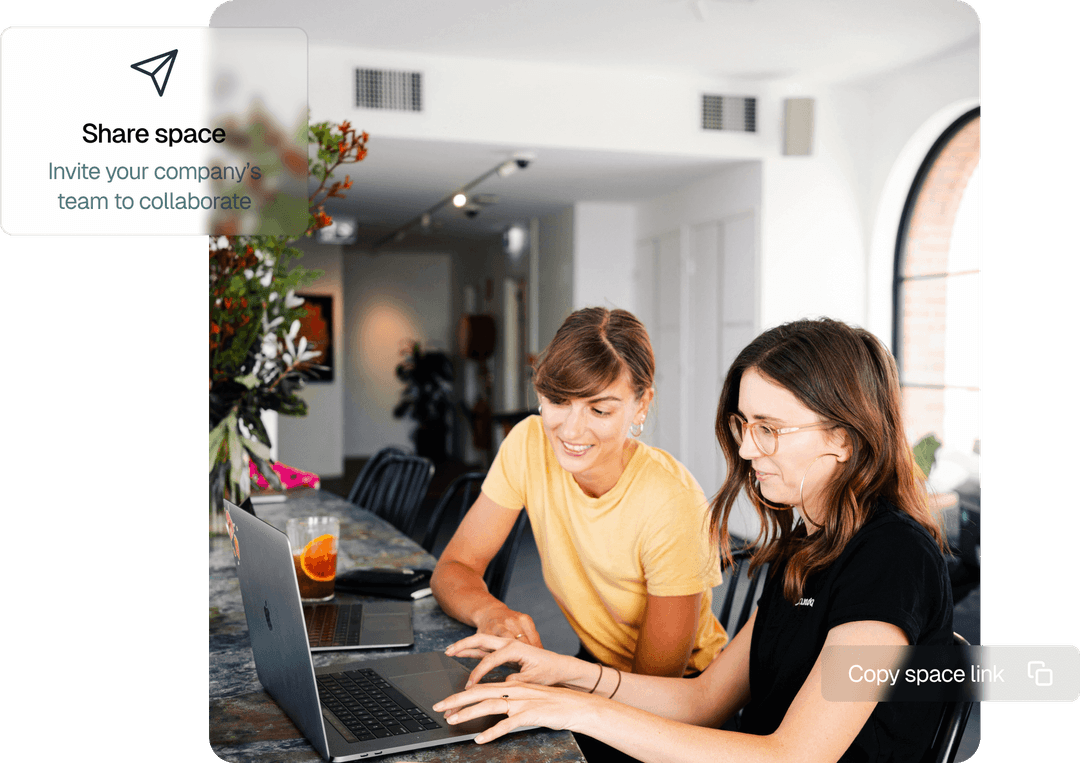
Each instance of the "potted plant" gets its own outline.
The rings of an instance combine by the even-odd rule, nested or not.
[[[450,415],[453,409],[452,389],[453,367],[448,354],[438,351],[424,351],[419,342],[409,341],[402,351],[405,358],[395,369],[396,376],[406,384],[400,401],[393,410],[393,416],[397,418],[410,417],[416,424],[410,436],[418,454],[438,463],[447,460],[446,442],[450,426]]]

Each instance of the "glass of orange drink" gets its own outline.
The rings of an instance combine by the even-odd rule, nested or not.
[[[286,525],[286,532],[293,554],[294,565],[302,601],[307,602],[327,601],[333,598],[340,527],[337,517],[321,516],[288,518]]]

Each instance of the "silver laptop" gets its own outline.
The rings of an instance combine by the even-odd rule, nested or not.
[[[432,708],[434,703],[464,688],[470,671],[443,653],[408,654],[315,668],[312,661],[290,546],[284,533],[233,504],[225,502],[234,527],[234,552],[253,654],[260,683],[325,759],[332,761],[349,761],[469,740],[498,721],[498,716],[450,726]]]

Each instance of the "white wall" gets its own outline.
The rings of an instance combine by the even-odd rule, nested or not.
[[[642,439],[673,454],[689,468],[709,496],[719,489],[726,471],[711,426],[725,371],[736,353],[757,333],[757,276],[762,187],[760,162],[740,162],[681,190],[637,206],[633,309],[649,330],[657,361],[656,400]],[[732,525],[732,532],[751,534],[737,516]]]
[[[333,301],[332,327],[335,356],[334,379],[329,382],[309,382],[300,395],[308,404],[308,414],[304,417],[277,416],[277,431],[278,459],[291,466],[316,473],[323,477],[338,477],[344,473],[344,432],[341,412],[344,399],[347,350],[344,344],[344,291],[342,285],[342,246],[318,245],[307,238],[293,244],[306,253],[298,262],[304,268],[323,271],[322,277],[310,286],[303,289],[303,293],[331,296]]]
[[[594,306],[632,310],[634,297],[633,276],[635,244],[635,209],[631,204],[577,203],[574,208],[573,245],[573,310]]]
[[[539,303],[538,307],[539,343],[541,350],[549,343],[564,320],[573,311],[574,267],[574,236],[575,214],[573,208],[568,208],[562,212],[542,218],[539,222],[539,260],[537,268],[539,279]]]
[[[868,137],[867,97],[857,92],[834,88],[809,92],[815,101],[813,153],[809,156],[782,156],[776,151],[762,162],[762,231],[760,272],[761,284],[759,326],[763,329],[797,318],[825,316],[861,324],[865,320],[866,234],[862,209],[865,197],[865,181],[860,173],[865,172]],[[773,101],[808,93],[786,88],[772,93]]]
[[[408,340],[419,340],[425,349],[453,350],[450,298],[451,255],[427,253],[384,253],[375,255],[350,249],[344,258],[343,275],[345,303],[344,326],[346,388],[344,394],[344,451],[346,456],[370,456],[386,445],[398,445],[411,450],[410,421],[394,419],[391,412],[399,400],[403,386],[394,374],[395,366],[402,361],[401,349]]]

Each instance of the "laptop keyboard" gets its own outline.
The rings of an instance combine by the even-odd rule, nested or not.
[[[362,616],[362,605],[319,604],[305,607],[304,612],[310,647],[355,646],[359,644]]]
[[[439,724],[372,669],[361,669],[316,676],[325,718],[350,742],[354,742],[395,736],[440,728]]]

